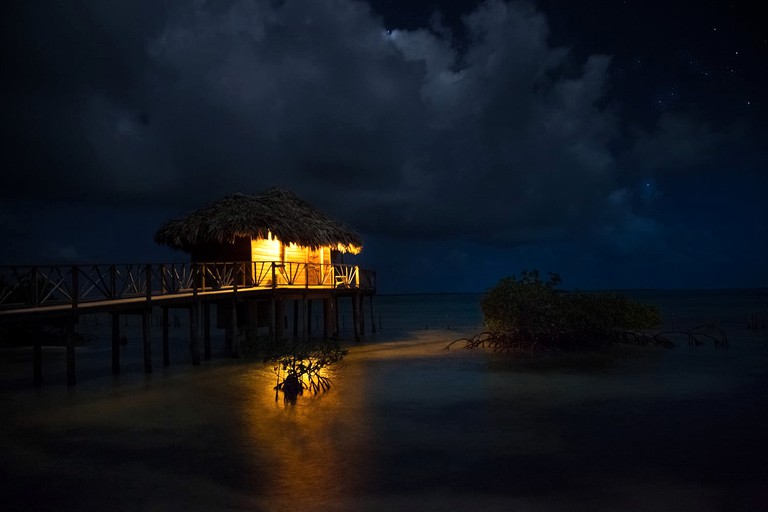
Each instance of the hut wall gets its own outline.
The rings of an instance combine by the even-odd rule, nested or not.
[[[308,251],[306,247],[300,246],[294,244],[290,244],[285,246],[285,262],[306,263],[308,260],[307,253]]]
[[[274,239],[270,240],[264,239],[257,239],[251,241],[251,261],[281,261],[281,245],[279,240]]]
[[[331,268],[326,266],[331,263],[331,247],[324,247],[317,249],[313,249],[293,244],[286,245],[275,239],[259,239],[251,241],[251,261],[262,262],[274,261],[286,264],[300,264],[281,266],[278,270],[278,284],[290,283],[296,285],[306,285],[309,277],[309,285],[331,285],[332,279]],[[311,265],[305,266],[308,262]]]

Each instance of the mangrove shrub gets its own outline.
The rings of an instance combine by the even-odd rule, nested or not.
[[[571,349],[597,347],[626,338],[626,332],[656,328],[661,320],[660,313],[655,307],[637,303],[621,295],[610,293],[567,293],[557,289],[562,280],[558,274],[550,273],[545,281],[537,270],[523,271],[520,277],[511,276],[502,279],[488,291],[481,303],[485,327],[494,343],[508,344],[535,343],[539,346],[563,349]]]
[[[273,369],[278,378],[274,391],[283,393],[285,401],[295,403],[296,399],[306,391],[316,394],[322,391],[327,391],[331,385],[331,379],[326,373],[331,366],[341,361],[348,352],[335,341],[305,341],[286,342],[265,359],[274,364]]]

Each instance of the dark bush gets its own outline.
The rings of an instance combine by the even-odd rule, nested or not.
[[[624,332],[656,328],[662,319],[656,307],[636,303],[620,295],[609,293],[566,293],[556,289],[561,281],[559,274],[551,273],[545,282],[537,270],[529,272],[525,270],[518,279],[514,276],[503,278],[487,294],[481,302],[486,330],[492,334],[491,339],[500,344],[535,343],[544,347],[567,349],[598,347],[624,339]]]

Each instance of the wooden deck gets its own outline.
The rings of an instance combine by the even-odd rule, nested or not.
[[[142,334],[145,372],[152,372],[152,339],[150,323],[153,307],[161,307],[163,314],[162,328],[163,366],[169,366],[168,310],[174,308],[188,309],[190,326],[190,355],[194,365],[200,365],[201,355],[199,340],[202,334],[204,359],[210,359],[211,303],[224,311],[227,318],[225,328],[233,355],[241,355],[240,329],[258,317],[256,302],[267,301],[269,336],[276,340],[284,336],[283,320],[286,300],[294,301],[294,336],[299,336],[298,313],[301,304],[303,323],[300,336],[306,339],[310,333],[309,319],[313,300],[321,300],[323,305],[323,337],[338,333],[338,298],[351,297],[355,340],[359,340],[365,331],[364,297],[371,297],[371,330],[375,331],[373,299],[376,289],[376,273],[353,265],[267,262],[206,262],[145,264],[13,266],[0,266],[0,325],[56,323],[64,325],[68,384],[75,384],[75,330],[79,314],[109,313],[112,317],[112,374],[120,374],[120,314],[138,314],[142,315]],[[33,347],[33,380],[36,385],[42,384],[42,340],[30,341]],[[244,302],[246,321],[238,311]]]
[[[87,313],[174,304],[218,300],[234,294],[246,297],[277,295],[327,295],[374,294],[376,289],[376,273],[353,265],[267,262],[207,262],[199,263],[122,264],[100,265],[0,266],[0,320],[38,315],[53,315],[77,312]]]

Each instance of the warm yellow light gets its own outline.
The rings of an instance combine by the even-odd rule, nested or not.
[[[349,245],[338,244],[336,248],[337,251],[344,253],[358,254],[361,252],[362,248],[354,245],[349,244]]]

